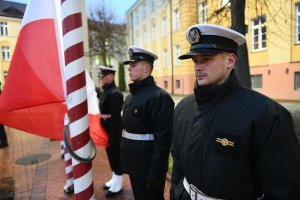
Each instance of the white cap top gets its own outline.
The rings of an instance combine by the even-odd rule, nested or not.
[[[238,50],[238,46],[244,44],[246,41],[246,37],[240,33],[231,29],[221,26],[213,24],[198,24],[192,26],[188,28],[186,34],[186,38],[191,45],[190,52],[183,55],[179,56],[179,59],[187,59],[191,58],[196,55],[201,54],[212,54],[220,52],[231,52],[236,54]]]
[[[186,38],[189,42],[191,28],[192,29],[195,28],[200,29],[201,35],[210,35],[219,36],[230,39],[234,41],[239,45],[244,44],[246,41],[246,37],[240,33],[231,29],[221,26],[213,24],[196,24],[198,25],[194,25],[188,28],[186,34]]]
[[[131,46],[128,48],[129,60],[124,62],[125,65],[130,63],[132,62],[145,60],[150,62],[152,63],[159,57],[156,54],[148,50],[144,49],[140,47],[135,46]]]
[[[115,71],[117,70],[115,69],[110,67],[102,66],[97,67],[101,70]]]

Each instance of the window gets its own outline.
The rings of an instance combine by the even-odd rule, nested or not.
[[[7,36],[8,34],[8,27],[7,22],[0,22],[0,35],[3,36]]]
[[[146,4],[145,1],[142,5],[142,16],[144,20],[146,17]]]
[[[133,24],[132,21],[132,17],[128,17],[127,19],[128,23],[128,27],[131,28]]]
[[[180,80],[176,80],[176,89],[180,89],[181,87]]]
[[[140,44],[140,40],[139,31],[137,29],[136,34],[136,45],[139,46]]]
[[[295,41],[296,43],[300,43],[300,3],[297,3],[295,7],[296,9],[295,13],[296,19],[296,23],[295,32],[296,30],[295,37]]]
[[[155,0],[151,0],[151,13],[154,13],[155,11]]]
[[[225,7],[230,6],[230,1],[228,0],[220,0],[220,6],[221,8],[227,6]]]
[[[144,44],[147,44],[147,30],[148,29],[144,28],[143,35],[143,40]]]
[[[168,89],[168,81],[164,81],[164,89]]]
[[[167,60],[168,58],[168,54],[167,49],[164,49],[163,52],[163,67],[168,67],[167,64],[168,64]]]
[[[251,75],[251,80],[253,90],[254,89],[261,89],[262,87],[262,76],[261,74],[259,75]]]
[[[261,16],[252,20],[252,50],[254,51],[258,50],[262,50],[266,49],[266,16]]]
[[[2,59],[7,61],[8,60],[10,59],[10,51],[8,46],[2,46]]]
[[[166,36],[167,34],[167,18],[165,17],[163,17],[162,24],[162,36]]]
[[[300,72],[295,72],[295,90],[300,90]]]
[[[175,65],[179,65],[180,64],[180,60],[178,58],[180,55],[180,46],[179,45],[175,45],[175,52],[173,53],[175,53],[174,57],[174,61]]]
[[[199,4],[198,13],[199,11],[198,16],[199,16],[198,21],[200,23],[207,23],[208,19],[208,12],[207,1],[204,1]]]
[[[156,25],[154,22],[152,25],[152,41],[155,41],[156,39]]]
[[[135,16],[134,20],[135,18],[135,24],[136,26],[139,22],[139,15],[138,11],[135,11],[134,16]]]
[[[173,21],[174,19],[173,24],[173,30],[175,31],[179,30],[179,22],[180,24],[179,19],[180,21],[179,11],[177,8],[174,12],[174,14]]]

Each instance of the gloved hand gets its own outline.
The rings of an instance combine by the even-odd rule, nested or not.
[[[147,183],[147,188],[154,190],[158,190],[159,188],[163,187],[164,179],[154,180],[149,179]]]

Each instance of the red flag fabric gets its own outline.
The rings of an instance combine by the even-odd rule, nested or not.
[[[65,96],[64,66],[62,49],[62,37],[61,24],[59,9],[60,1],[48,0],[30,0],[27,5],[17,43],[0,100],[0,123],[30,133],[53,139],[63,140],[64,116],[67,111],[67,107],[65,103]],[[89,83],[87,93],[91,136],[96,145],[106,147],[108,143],[108,137],[100,122],[100,117],[96,94],[95,94],[95,85],[88,76],[87,82]]]
[[[56,37],[55,18],[55,6],[52,0],[35,0],[28,3],[25,13],[22,26],[8,73],[0,100],[0,122],[8,126],[31,133],[54,139],[62,139],[64,114],[66,110],[59,57],[58,45]]]
[[[94,84],[87,71],[86,74],[86,78],[87,92],[88,108],[90,128],[90,135],[94,142],[97,146],[107,147],[108,145],[108,135],[105,130],[102,126],[100,122],[100,113],[98,104],[97,95],[95,89],[95,84]]]

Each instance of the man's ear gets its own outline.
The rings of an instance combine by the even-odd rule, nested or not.
[[[146,68],[146,72],[150,74],[151,74],[152,70],[152,67],[150,63],[146,63],[145,68]]]
[[[230,69],[234,68],[236,61],[236,54],[232,53],[230,53],[226,56],[226,60],[227,68]]]

